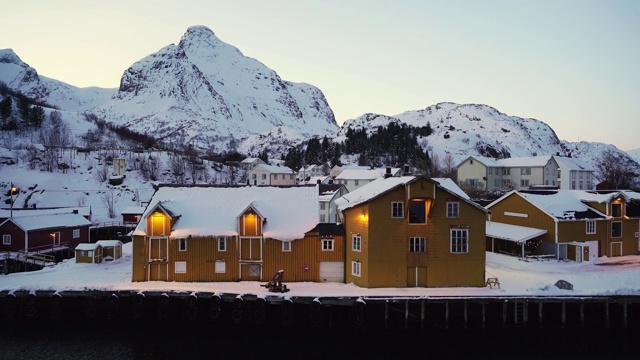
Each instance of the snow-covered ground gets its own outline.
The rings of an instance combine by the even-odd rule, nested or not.
[[[284,273],[284,282],[290,290],[281,296],[361,296],[418,297],[441,296],[539,296],[640,295],[640,256],[630,256],[611,258],[598,258],[594,263],[559,262],[555,260],[547,261],[523,262],[514,257],[487,252],[486,277],[498,277],[501,288],[381,288],[371,289],[361,288],[352,284],[297,282],[288,283]],[[131,242],[123,246],[123,258],[114,261],[97,264],[76,263],[74,259],[69,259],[53,267],[31,272],[0,275],[0,291],[29,290],[111,290],[209,292],[243,294],[270,295],[277,296],[277,293],[269,293],[262,283],[253,281],[201,283],[157,282],[131,282]],[[573,290],[562,290],[553,285],[559,280],[565,280],[574,285]]]

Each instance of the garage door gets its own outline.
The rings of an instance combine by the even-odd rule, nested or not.
[[[345,282],[344,273],[344,262],[320,262],[320,281],[325,282],[336,282],[343,283]]]

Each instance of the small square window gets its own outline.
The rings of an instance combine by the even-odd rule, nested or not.
[[[186,273],[187,268],[186,267],[186,262],[182,261],[183,262],[175,262],[175,273]]]
[[[459,202],[455,201],[448,201],[446,204],[447,211],[446,216],[448,218],[458,218],[459,216]]]
[[[2,240],[2,244],[5,245],[11,245],[11,235],[9,234],[3,234]]]
[[[403,218],[404,216],[403,206],[403,202],[392,202],[391,205],[391,217],[394,218]]]
[[[322,242],[322,251],[333,251],[334,249],[334,239],[323,239]]]
[[[73,238],[79,238],[80,236],[80,229],[74,229],[73,232]]]
[[[291,242],[289,241],[283,241],[282,244],[282,251],[285,252],[291,252]]]
[[[587,221],[586,222],[586,234],[595,234],[596,232],[596,221],[594,220],[589,220]]]
[[[227,238],[225,237],[219,237],[218,240],[218,251],[223,252],[225,252],[227,247],[226,246]]]
[[[409,252],[412,253],[417,253],[421,252],[422,253],[426,252],[426,238],[422,237],[413,237],[409,238]]]

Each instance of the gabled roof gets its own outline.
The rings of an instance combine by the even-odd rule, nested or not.
[[[560,156],[552,156],[558,165],[562,165],[570,170],[593,171],[593,168],[582,161],[578,159]]]
[[[255,172],[258,169],[263,169],[270,173],[283,174],[296,174],[293,170],[288,167],[284,166],[279,166],[263,164],[258,164],[249,171],[249,173]]]
[[[486,236],[518,243],[521,243],[547,233],[547,230],[534,228],[488,221],[486,223]]]
[[[265,162],[262,159],[258,158],[245,158],[245,159],[241,161],[241,163],[246,164],[250,164],[256,161]]]
[[[136,215],[138,214],[142,214],[146,208],[145,206],[130,206],[126,208],[121,213],[121,215],[130,214]]]
[[[389,192],[397,188],[411,183],[422,178],[429,180],[429,179],[421,176],[401,176],[397,177],[381,178],[372,182],[349,193],[336,200],[336,204],[339,210],[343,211],[349,208],[368,202]],[[481,210],[487,213],[487,209],[469,200],[468,196],[463,197],[442,185],[435,178],[430,180],[435,182],[436,186]],[[442,181],[448,185],[448,182]]]
[[[14,218],[16,217],[29,216],[49,215],[60,214],[69,214],[75,211],[79,214],[85,216],[91,216],[91,206],[80,206],[78,207],[47,208],[26,209],[22,208],[14,208],[12,213]],[[0,218],[7,218],[11,217],[11,210],[5,209],[0,209]]]
[[[598,219],[604,219],[608,217],[601,212],[585,204],[585,198],[589,198],[590,192],[577,190],[532,191],[517,191],[515,190],[508,193],[486,206],[489,209],[510,196],[519,196],[521,197],[551,217],[560,220]]]
[[[361,180],[373,180],[384,177],[387,170],[384,168],[380,168],[372,169],[366,168],[368,169],[344,169],[340,174],[335,177],[335,179],[343,179],[350,180],[354,179]],[[398,168],[391,168],[391,174],[394,175],[401,173],[402,169]]]
[[[229,236],[238,235],[237,218],[250,204],[266,219],[263,229],[263,236],[288,241],[303,238],[305,233],[317,225],[319,217],[318,190],[316,186],[290,187],[260,186],[245,186],[241,187],[162,187],[157,190],[143,216],[146,218],[158,204],[167,209],[180,218],[173,225],[170,236],[176,238],[191,236]],[[146,235],[146,221],[141,221],[132,235]]]
[[[28,216],[14,217],[6,220],[3,224],[9,221],[11,221],[25,231],[48,229],[63,228],[85,226],[89,226],[92,224],[85,217],[79,214],[55,214],[51,215],[42,215]]]
[[[113,247],[117,246],[122,245],[122,242],[118,240],[99,240],[95,243],[98,244],[104,247]]]
[[[75,250],[86,251],[91,251],[95,250],[99,247],[102,246],[97,243],[81,243],[76,246]]]
[[[552,156],[542,156],[520,157],[516,157],[500,159],[495,159],[486,157],[478,156],[470,156],[458,164],[457,168],[466,161],[470,159],[474,159],[487,167],[544,167],[548,163]]]

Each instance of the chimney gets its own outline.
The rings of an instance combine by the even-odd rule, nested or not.
[[[391,177],[391,169],[388,165],[386,168],[386,171],[384,177],[385,179]]]
[[[321,184],[321,180],[319,179],[317,179],[317,184]]]
[[[78,211],[79,210],[75,209],[71,212],[74,214],[78,214]]]

